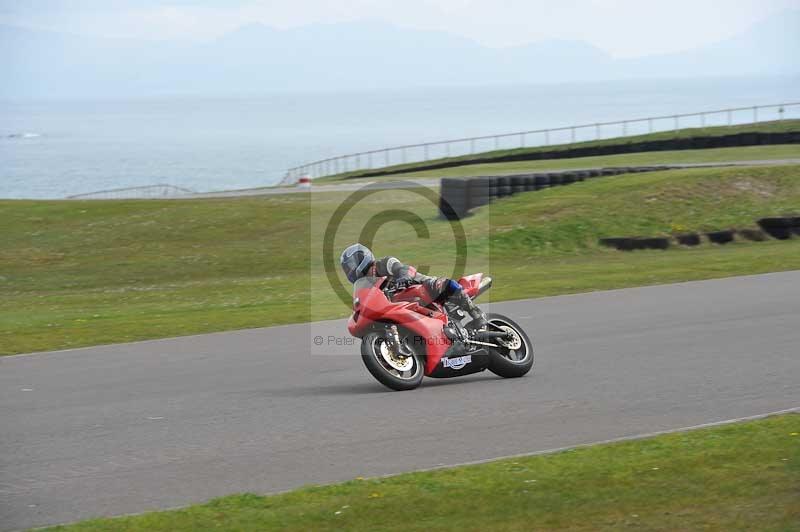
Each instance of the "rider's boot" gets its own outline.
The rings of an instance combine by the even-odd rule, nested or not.
[[[488,323],[485,314],[466,293],[460,291],[453,295],[454,302],[464,311],[473,319],[465,327],[469,329],[476,330],[483,328]]]

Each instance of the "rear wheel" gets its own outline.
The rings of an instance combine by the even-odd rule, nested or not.
[[[534,362],[534,353],[532,341],[520,326],[509,318],[500,314],[488,313],[487,318],[490,330],[499,330],[508,332],[508,338],[502,339],[497,339],[493,342],[501,346],[497,348],[488,348],[490,356],[489,370],[501,377],[508,378],[521,377],[530,371]]]
[[[391,389],[400,391],[413,389],[419,386],[424,376],[422,358],[412,348],[414,336],[401,332],[400,339],[410,356],[405,356],[396,352],[388,342],[383,332],[374,332],[365,335],[362,339],[361,349],[362,359],[369,372],[380,382]]]

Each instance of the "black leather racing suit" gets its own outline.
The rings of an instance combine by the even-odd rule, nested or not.
[[[404,264],[396,258],[389,256],[375,261],[370,268],[370,276],[386,277],[400,289],[415,284],[423,284],[433,300],[439,302],[450,301],[466,312],[475,320],[481,320],[485,317],[482,312],[463,291],[461,285],[456,281],[444,277],[440,278],[425,275],[420,273],[412,266]]]

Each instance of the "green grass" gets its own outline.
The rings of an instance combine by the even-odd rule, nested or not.
[[[511,155],[531,154],[544,152],[563,151],[578,147],[582,148],[630,144],[635,143],[681,138],[719,136],[750,132],[793,132],[800,131],[800,120],[784,120],[778,121],[730,126],[720,126],[701,128],[689,128],[625,137],[620,137],[558,145],[496,150],[454,157],[449,157],[427,161],[386,166],[380,170],[405,176],[419,173],[420,168],[431,164],[475,161]],[[359,170],[339,174],[314,181],[316,182],[337,181],[350,178],[357,178],[374,170]],[[696,153],[697,160],[686,160],[681,162],[716,162],[702,160],[702,152],[717,150],[690,150]],[[657,162],[668,163],[656,157],[644,164],[653,164]],[[559,159],[553,159],[545,168],[558,168],[554,164]],[[730,154],[742,148],[724,148]],[[625,159],[631,154],[621,155]],[[654,155],[662,155],[658,151]]]
[[[761,420],[620,443],[592,446],[546,455],[506,459],[485,464],[366,480],[355,480],[332,486],[309,487],[274,496],[240,494],[181,509],[112,519],[101,519],[49,529],[69,532],[235,530],[557,530],[729,530],[800,531],[800,415],[789,414]]]
[[[332,193],[310,199],[307,195],[168,201],[0,201],[0,355],[343,317],[348,313],[316,269],[321,227],[346,194]],[[767,272],[800,269],[800,241],[732,244],[720,247],[707,244],[698,248],[624,253],[598,247],[597,238],[608,236],[653,235],[695,230],[753,226],[757,217],[800,210],[800,166],[687,170],[623,175],[519,195],[497,201],[464,220],[470,253],[467,271],[490,271],[497,281],[489,295],[493,301]],[[405,223],[392,222],[378,230],[374,246],[377,254],[394,254],[412,264],[426,264],[434,274],[446,275],[452,271],[451,225],[436,218],[436,209],[409,192],[389,191],[378,200],[363,203],[342,225],[335,241],[335,251],[357,239],[365,221],[389,207],[418,212],[430,230],[430,239],[418,239]]]

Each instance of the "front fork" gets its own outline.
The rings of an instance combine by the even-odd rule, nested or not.
[[[392,324],[386,329],[385,340],[394,353],[404,357],[411,356],[413,354],[408,347],[403,344],[400,338],[398,329],[396,325]]]

